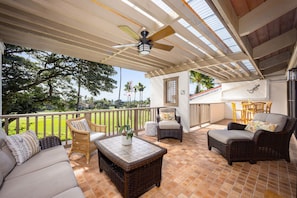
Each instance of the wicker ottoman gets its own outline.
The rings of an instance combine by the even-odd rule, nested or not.
[[[150,136],[156,136],[157,132],[157,122],[151,121],[149,121],[145,123],[145,135]]]

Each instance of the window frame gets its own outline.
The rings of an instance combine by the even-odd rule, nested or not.
[[[179,104],[179,100],[178,87],[178,83],[179,77],[177,76],[178,77],[174,77],[163,79],[164,92],[163,93],[164,95],[163,100],[164,106],[178,106]],[[170,97],[175,96],[175,101],[172,101],[168,99],[168,93],[169,91],[174,92]],[[173,83],[171,82],[175,83],[175,90],[169,90],[170,88],[169,89],[170,84],[168,83]]]

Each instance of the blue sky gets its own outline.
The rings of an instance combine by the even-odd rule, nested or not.
[[[127,99],[127,95],[125,91],[124,90],[124,86],[128,81],[132,81],[132,86],[133,86],[139,83],[139,82],[142,83],[145,87],[143,94],[143,99],[145,100],[150,97],[150,80],[149,78],[145,78],[145,74],[146,73],[133,70],[126,69],[122,68],[122,78],[121,95],[120,97],[122,101],[126,101]],[[101,92],[101,94],[95,97],[94,98],[94,99],[99,100],[105,98],[109,100],[117,100],[118,98],[119,89],[120,75],[120,68],[118,67],[114,67],[117,73],[115,76],[111,77],[117,81],[117,88],[113,90],[113,92],[112,93],[108,92]],[[83,89],[81,94],[84,98],[84,96],[91,97],[91,95],[88,91],[84,90]],[[137,92],[136,99],[137,100],[139,99],[139,95]],[[132,99],[134,99],[134,96],[132,96]]]

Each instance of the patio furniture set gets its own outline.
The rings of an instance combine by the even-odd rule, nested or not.
[[[0,197],[85,197],[77,183],[68,158],[59,138],[52,136],[38,140],[34,132],[29,131],[16,137],[8,137],[5,132],[0,131],[0,187]],[[83,117],[68,120],[67,124],[72,134],[72,146],[68,156],[73,152],[80,152],[86,155],[88,164],[91,151],[98,150],[99,172],[104,171],[115,185],[123,197],[137,197],[154,186],[160,186],[162,174],[162,160],[168,150],[134,136],[132,144],[128,146],[121,144],[121,136],[105,137],[105,126],[93,124]],[[248,161],[252,163],[262,160],[273,160],[284,159],[290,163],[289,148],[290,138],[296,127],[297,119],[285,115],[269,113],[256,113],[252,121],[246,124],[241,124],[233,122],[229,123],[227,129],[221,130],[208,130],[207,137],[209,150],[215,148],[227,160],[229,165],[238,161]],[[157,140],[170,137],[178,139],[182,142],[183,133],[179,115],[177,117],[175,108],[158,108],[157,122],[146,122],[146,135],[157,135]],[[31,151],[27,151],[24,146],[14,150],[13,144],[23,144],[29,141],[29,145],[37,147]],[[26,157],[19,157],[15,153],[22,153]]]

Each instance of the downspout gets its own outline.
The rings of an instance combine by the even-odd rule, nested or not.
[[[1,56],[5,54],[4,53],[5,46],[3,42],[0,42],[0,117],[2,114],[2,57],[4,56]]]

